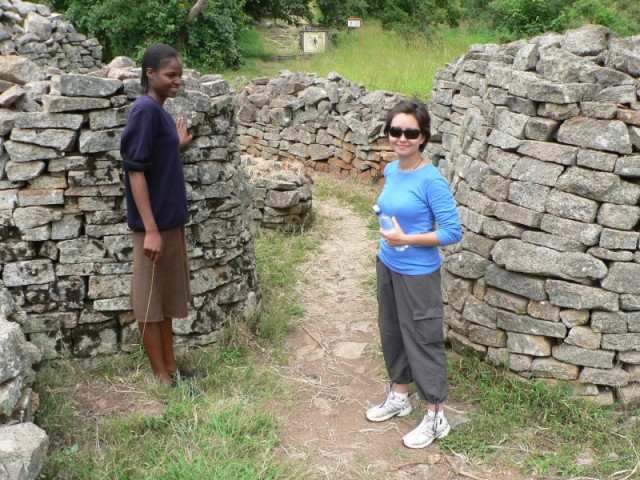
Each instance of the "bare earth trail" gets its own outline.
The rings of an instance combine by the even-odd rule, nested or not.
[[[316,478],[339,479],[489,479],[494,480],[527,478],[514,471],[505,471],[490,465],[474,465],[461,457],[441,454],[437,442],[423,450],[409,450],[402,445],[402,435],[419,423],[426,407],[413,395],[414,412],[406,417],[379,423],[368,422],[364,416],[365,408],[384,399],[385,376],[377,329],[377,309],[374,282],[377,241],[368,231],[367,223],[349,208],[332,199],[314,201],[314,209],[321,220],[308,233],[319,241],[319,247],[309,254],[309,260],[299,267],[300,281],[292,294],[304,311],[301,321],[287,339],[283,350],[290,355],[290,363],[278,369],[287,392],[292,392],[292,408],[275,410],[282,423],[282,447],[289,456],[305,458]],[[462,414],[470,410],[470,406],[449,402],[445,411],[453,427],[465,421]]]

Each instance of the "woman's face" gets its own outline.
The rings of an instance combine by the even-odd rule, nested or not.
[[[174,57],[167,61],[157,70],[151,69],[147,69],[147,73],[149,85],[149,94],[163,100],[167,98],[175,98],[182,83],[183,69],[181,59]]]
[[[389,141],[395,152],[400,159],[405,158],[409,158],[422,155],[418,147],[425,141],[425,135],[421,132],[418,137],[414,139],[409,139],[404,131],[408,130],[416,130],[420,131],[420,127],[416,118],[410,114],[400,113],[394,116],[390,124]],[[404,132],[398,137],[391,135],[399,129]]]

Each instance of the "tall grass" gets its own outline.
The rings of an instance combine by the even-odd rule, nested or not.
[[[222,72],[225,77],[230,80],[240,75],[252,78],[259,76],[275,76],[282,70],[314,72],[324,77],[331,72],[336,72],[348,80],[362,84],[369,90],[385,90],[425,99],[429,96],[436,71],[466,52],[470,45],[476,43],[488,43],[495,39],[491,34],[484,32],[471,33],[464,27],[457,29],[447,29],[429,38],[421,36],[406,38],[391,31],[383,30],[378,22],[367,22],[360,31],[343,32],[332,35],[332,41],[325,52],[297,59],[281,61],[267,60],[270,52],[262,51],[261,56],[248,56],[246,65],[239,70]],[[246,52],[257,50],[255,44],[259,40],[255,33],[245,37],[242,41],[254,46],[246,46]]]

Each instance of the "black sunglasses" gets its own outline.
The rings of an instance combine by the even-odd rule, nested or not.
[[[409,128],[404,130],[398,127],[390,127],[388,131],[389,135],[394,138],[400,138],[404,134],[405,138],[409,140],[413,140],[418,139],[421,133],[420,129]]]

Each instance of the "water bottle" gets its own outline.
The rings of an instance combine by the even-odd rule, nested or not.
[[[377,204],[372,206],[373,212],[377,215],[381,228],[384,232],[388,232],[394,230],[394,225],[392,219],[387,214],[383,213],[379,206]],[[396,246],[392,248],[398,251],[403,251],[409,246],[405,245],[400,246]]]

